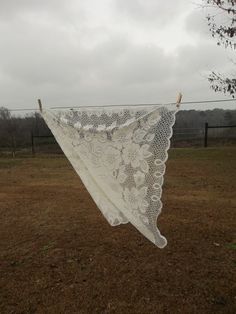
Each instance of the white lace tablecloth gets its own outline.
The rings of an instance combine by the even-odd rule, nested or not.
[[[147,238],[162,249],[167,243],[166,239],[160,233],[156,225],[157,218],[162,208],[161,198],[163,181],[165,170],[165,163],[168,157],[168,151],[177,109],[175,105],[159,107],[155,106],[109,107],[104,108],[100,107],[92,108],[86,107],[78,109],[62,110],[43,110],[42,115],[63,151],[78,174],[103,215],[112,226],[130,222],[134,226]]]

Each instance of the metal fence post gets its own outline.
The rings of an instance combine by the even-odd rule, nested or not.
[[[31,143],[32,155],[34,158],[35,154],[34,140],[34,136],[32,131],[31,133]]]
[[[16,142],[15,135],[13,132],[12,137],[12,157],[15,158],[16,156]]]
[[[208,124],[206,121],[205,126],[205,132],[204,143],[204,147],[207,147],[208,145]]]

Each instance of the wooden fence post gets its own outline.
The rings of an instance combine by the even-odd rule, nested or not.
[[[205,126],[205,131],[204,144],[205,149],[208,145],[208,124],[206,121]]]

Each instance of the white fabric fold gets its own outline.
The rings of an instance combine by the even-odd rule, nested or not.
[[[177,110],[175,105],[159,107],[155,106],[109,107],[104,108],[100,107],[93,108],[83,107],[79,109],[61,110],[43,110],[42,115],[44,119],[66,156],[81,179],[91,196],[106,219],[113,226],[129,222],[140,231],[143,235],[161,249],[168,243],[162,235],[156,225],[157,218],[161,211],[162,207],[161,199],[163,179],[165,171],[165,163],[168,157],[167,152],[170,146],[170,140]]]

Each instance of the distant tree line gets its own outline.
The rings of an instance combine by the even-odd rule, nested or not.
[[[10,111],[3,107],[0,107],[0,149],[3,150],[7,149],[11,150],[14,155],[16,149],[26,148],[31,145],[31,134],[43,135],[47,135],[51,134],[51,133],[41,116],[37,113],[32,114],[24,116],[19,116],[11,115]]]
[[[51,132],[40,115],[41,114],[35,113],[24,116],[11,115],[10,111],[3,107],[0,107],[0,150],[2,151],[6,150],[11,151],[14,156],[16,149],[19,150],[27,148],[30,148],[32,139],[31,135],[50,135]],[[179,111],[174,128],[174,133],[183,128],[183,133],[187,135],[192,133],[192,129],[204,129],[205,122],[207,122],[211,125],[236,125],[236,110],[231,110],[216,109],[212,110],[201,111],[193,110]],[[228,132],[233,132],[235,133],[236,129],[228,129]]]
[[[210,126],[211,125],[235,125],[236,123],[236,110],[235,110],[213,109],[215,110],[210,110],[202,111],[192,110],[180,111],[177,115],[175,126],[174,128],[190,128],[188,129],[195,128],[200,128],[198,129],[204,128],[205,122],[208,122]]]

